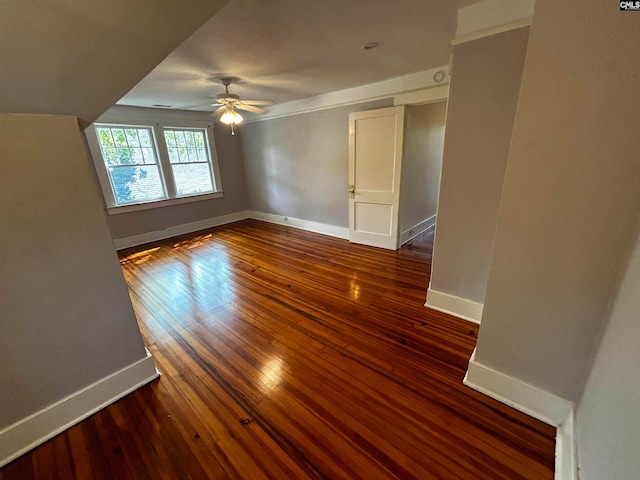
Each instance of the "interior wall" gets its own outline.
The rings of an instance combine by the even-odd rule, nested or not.
[[[308,113],[248,123],[241,127],[242,150],[252,210],[343,227],[348,227],[348,159],[349,113],[392,106],[394,101],[390,98],[382,100],[329,109]]]
[[[640,441],[640,417],[637,411],[640,401],[640,376],[637,369],[640,364],[640,349],[637,342],[640,337],[640,254],[640,240],[639,236],[615,301],[610,319],[583,394],[577,409],[576,417],[580,474],[581,480],[623,480],[640,477],[640,457],[637,452]]]
[[[187,9],[181,3],[169,0],[111,0],[106,8],[102,0],[58,0],[54,2],[35,2],[20,0],[3,0],[0,4],[0,63],[3,73],[0,77],[0,109],[5,112],[67,115],[78,116],[86,126],[117,101],[198,28],[226,4],[229,0],[191,0]]]
[[[228,126],[216,122],[214,132],[224,196],[219,198],[132,212],[107,215],[107,221],[112,237],[118,239],[153,231],[159,231],[176,226],[242,211],[249,209],[249,200],[242,156],[239,134],[233,136]],[[99,118],[96,122],[122,121],[128,119],[153,123],[160,121],[182,120],[211,122],[209,112],[200,112],[115,106]]]
[[[0,257],[3,261],[0,281],[0,430],[9,425],[146,356],[121,269],[109,235],[98,193],[86,155],[76,117],[0,114],[0,220]]]
[[[640,34],[636,16],[619,10],[617,5],[595,0],[580,1],[580,9],[570,3],[547,0],[537,0],[513,135],[495,244],[476,356],[478,362],[570,400],[578,400],[609,312],[611,301],[635,238],[640,208],[640,167],[637,136],[630,134],[630,125],[637,125],[640,97],[632,87],[640,76],[640,58],[621,46],[639,44]]]
[[[407,107],[403,164],[402,169],[402,180],[400,196],[401,232],[408,230],[436,214],[442,163],[446,109],[446,102]]]
[[[484,302],[502,190],[530,29],[526,27],[456,45],[453,52],[453,68],[450,86],[442,171],[430,289],[482,304]]]

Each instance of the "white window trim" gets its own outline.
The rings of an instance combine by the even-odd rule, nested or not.
[[[90,125],[85,131],[85,136],[105,201],[107,213],[113,215],[213,199],[223,197],[223,192],[213,126],[212,122],[192,120],[178,120],[157,122],[118,116],[106,116],[96,123],[101,125],[141,127],[147,127],[153,130],[158,159],[158,165],[166,194],[169,198],[122,205],[117,205],[115,199],[107,169],[105,165],[94,124]],[[211,160],[212,178],[216,191],[199,194],[180,196],[176,196],[173,174],[164,137],[164,128],[196,128],[205,129],[208,142],[208,149]]]

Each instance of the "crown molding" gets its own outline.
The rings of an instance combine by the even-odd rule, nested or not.
[[[459,37],[454,38],[450,43],[454,46],[479,39],[513,30],[530,26],[533,18],[529,17],[516,21],[475,32]]]
[[[535,4],[535,0],[484,0],[462,8],[458,12],[458,19],[456,33],[456,40],[462,38],[481,32],[488,32],[497,27],[511,24],[527,20],[529,25],[533,15]]]
[[[247,119],[244,123],[256,122],[317,111],[388,98],[393,98],[398,95],[448,85],[449,78],[448,74],[449,70],[448,64],[439,67],[370,84],[275,105],[269,108],[267,113],[258,117]],[[437,71],[444,71],[444,78],[440,83],[436,83],[433,77]]]

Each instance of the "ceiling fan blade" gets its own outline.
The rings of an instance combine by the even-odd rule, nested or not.
[[[197,104],[199,105],[180,106],[176,107],[172,107],[172,109],[183,110],[184,110],[201,107],[207,107],[210,105],[208,104]]]
[[[214,114],[224,113],[223,112],[228,108],[224,105],[221,106],[215,110]]]
[[[236,108],[256,113],[266,113],[267,111],[266,109],[250,105],[247,105],[243,103],[239,103],[235,105]]]
[[[241,100],[241,103],[248,105],[262,105],[267,106],[274,105],[274,102],[270,100]]]
[[[190,109],[202,107],[202,108],[207,107],[215,107],[224,106],[225,104],[217,102],[217,103],[198,104],[194,105],[183,106],[179,106],[171,107],[171,109],[180,110],[188,110]]]

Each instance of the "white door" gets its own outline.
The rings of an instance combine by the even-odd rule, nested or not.
[[[350,113],[349,135],[349,242],[396,250],[399,246],[399,196],[404,130],[404,106],[400,106],[361,112]]]

